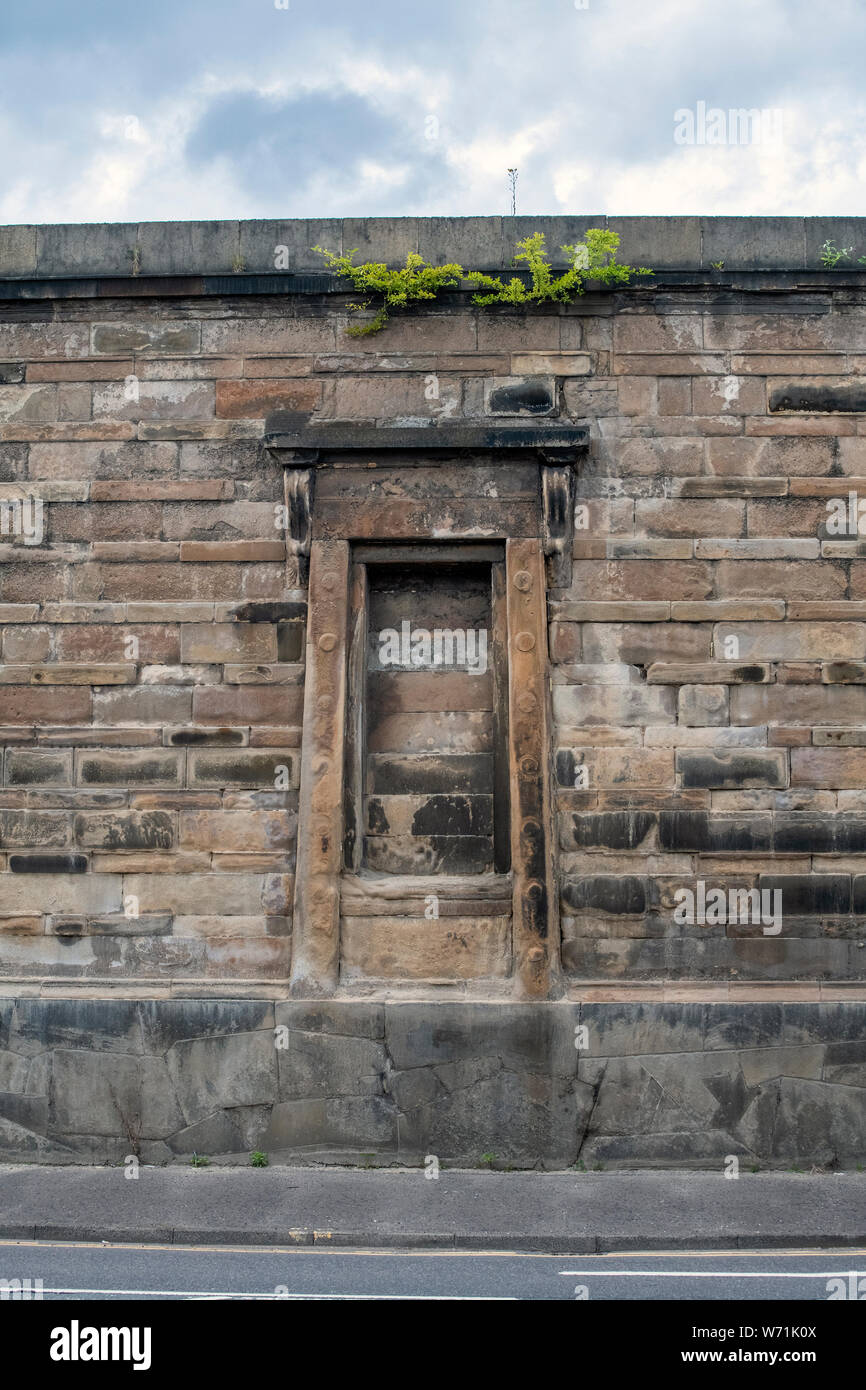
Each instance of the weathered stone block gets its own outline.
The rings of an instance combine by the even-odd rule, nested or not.
[[[319,405],[322,390],[320,382],[301,380],[247,380],[243,381],[221,380],[216,383],[215,409],[217,418],[246,418],[265,417],[276,411],[311,412]]]
[[[287,849],[294,841],[297,816],[282,811],[217,811],[198,810],[180,813],[179,841],[182,846],[193,849],[249,852]]]
[[[484,383],[484,408],[487,415],[521,416],[550,415],[557,413],[555,382],[553,376],[532,375],[528,376],[495,377]]]
[[[173,818],[168,812],[156,811],[137,812],[114,811],[102,813],[84,812],[74,817],[74,834],[76,843],[85,848],[128,850],[159,849],[170,849],[174,842]]]
[[[151,750],[147,752],[120,751],[114,752],[103,751],[95,753],[83,752],[78,753],[78,781],[84,785],[152,785],[177,786],[181,784],[183,767],[183,754],[166,751]]]
[[[730,788],[753,787],[783,787],[787,785],[788,775],[787,756],[783,750],[724,752],[677,750],[676,765],[684,787],[707,787]]]
[[[680,723],[687,726],[723,726],[728,723],[729,715],[728,689],[721,685],[683,685],[678,691],[678,718]]]
[[[664,849],[671,851],[700,851],[712,853],[769,851],[771,847],[772,823],[770,816],[721,816],[693,810],[660,811],[658,818],[659,845]]]
[[[190,754],[190,779],[192,783],[205,784],[260,786],[295,788],[299,785],[299,766],[296,751],[274,750],[270,752],[255,752],[244,750],[232,752],[195,752]]]
[[[276,633],[274,625],[266,622],[238,623],[229,624],[211,623],[196,623],[184,624],[181,630],[181,659],[184,663],[207,662],[269,662],[277,659]]]
[[[278,1050],[279,1096],[280,1101],[337,1096],[384,1096],[388,1064],[384,1046],[381,1042],[362,1037],[350,1037],[318,1032],[310,1034],[294,1029],[289,1033],[288,1048]]]
[[[184,1117],[188,1124],[203,1119],[220,1107],[273,1103],[277,1097],[276,1052],[273,1036],[267,1032],[258,1032],[184,1040],[174,1043],[166,1055],[167,1066]]]
[[[562,887],[562,899],[564,908],[573,912],[590,911],[618,916],[624,914],[630,915],[641,914],[648,908],[647,880],[633,876],[596,875],[575,880],[565,880]]]
[[[141,911],[169,911],[178,915],[213,914],[227,916],[247,914],[251,908],[260,906],[264,881],[261,875],[237,873],[225,874],[174,874],[154,873],[127,875],[124,880],[124,891],[137,897]]]
[[[504,917],[444,918],[432,920],[385,916],[357,918],[344,917],[341,924],[341,972],[348,983],[369,979],[457,980],[506,976],[510,965],[510,932],[508,920]]]
[[[717,656],[724,656],[731,638],[735,639],[739,660],[823,660],[862,659],[866,654],[866,625],[853,621],[841,626],[837,623],[806,623],[789,621],[785,623],[722,623],[716,626],[713,633],[714,650]]]
[[[764,724],[803,725],[833,725],[861,723],[866,719],[866,690],[860,686],[770,685],[742,685],[731,688],[731,718],[733,724],[755,725]]]
[[[782,893],[782,912],[784,921],[791,917],[843,913],[851,911],[851,875],[843,874],[777,875],[761,873],[759,881],[760,889],[771,892],[778,890]]]
[[[557,686],[553,690],[553,708],[555,721],[567,725],[594,725],[658,723],[675,717],[676,697],[674,690],[662,687],[650,689],[630,686],[623,687]]]
[[[72,781],[72,752],[36,751],[10,748],[6,750],[5,765],[5,776],[7,786],[20,785],[58,786],[70,785]]]
[[[793,786],[803,786],[845,788],[863,787],[866,774],[866,749],[796,748],[791,750],[791,778]]]
[[[680,663],[655,662],[647,670],[647,680],[649,684],[733,685],[743,683],[766,683],[772,679],[773,672],[770,666],[757,663],[748,664],[731,661],[727,663],[721,661],[713,663]]]
[[[656,826],[656,816],[652,812],[635,809],[597,814],[572,814],[571,821],[569,847],[573,844],[580,848],[601,848],[631,850],[640,847]]]
[[[357,1154],[361,1151],[382,1151],[397,1150],[397,1117],[395,1107],[385,1097],[359,1097],[307,1099],[280,1102],[274,1105],[263,1143],[268,1151],[298,1153],[324,1151],[347,1152]]]

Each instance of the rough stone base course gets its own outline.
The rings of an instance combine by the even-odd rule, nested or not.
[[[258,1148],[274,1162],[421,1165],[428,1153],[453,1166],[475,1166],[491,1153],[497,1166],[563,1168],[574,1165],[715,1167],[734,1154],[746,1165],[853,1167],[866,1158],[866,1003],[578,1003],[283,1001],[243,999],[105,1000],[0,999],[0,1161],[118,1162],[135,1152],[147,1163],[185,1162],[193,1153],[235,1160]],[[576,1048],[576,1027],[587,1028],[588,1048]]]

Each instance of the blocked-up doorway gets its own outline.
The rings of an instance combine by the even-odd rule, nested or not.
[[[353,547],[348,675],[345,868],[341,888],[341,977],[348,983],[376,978],[439,981],[508,976],[511,969],[511,900],[507,717],[508,699],[504,546],[372,546]]]
[[[569,585],[573,518],[572,456],[585,446],[585,430],[555,426],[497,430],[464,426],[375,431],[318,425],[269,442],[285,453],[291,561],[309,584],[298,850],[293,925],[292,993],[299,997],[379,986],[493,984],[523,997],[549,997],[559,973],[559,942],[552,825],[546,606],[547,590]]]

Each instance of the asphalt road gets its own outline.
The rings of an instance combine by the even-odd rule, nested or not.
[[[516,1253],[224,1248],[75,1244],[0,1241],[0,1279],[42,1280],[43,1300],[339,1300],[617,1300],[829,1300],[828,1279],[843,1277],[846,1289],[853,1288],[852,1273],[862,1280],[861,1297],[866,1294],[866,1250],[690,1253],[668,1252],[590,1256]]]

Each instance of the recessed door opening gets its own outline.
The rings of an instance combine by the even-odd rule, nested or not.
[[[429,545],[413,557],[412,547],[391,548],[380,553],[366,546],[354,564],[354,652],[349,664],[349,710],[355,741],[355,794],[349,805],[346,866],[364,874],[470,876],[507,872],[510,865],[507,756],[507,677],[504,637],[504,561],[497,547],[471,549],[471,558],[461,559],[455,546],[439,554]]]

